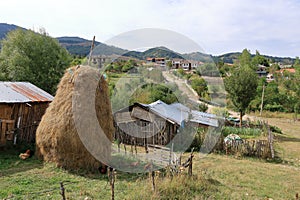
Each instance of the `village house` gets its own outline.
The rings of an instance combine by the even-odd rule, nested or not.
[[[204,63],[201,62],[192,60],[178,59],[172,59],[172,68],[175,69],[179,69],[181,68],[186,71],[189,71],[197,69],[197,67],[198,67]]]
[[[28,82],[0,82],[0,146],[5,146],[7,141],[12,141],[16,144],[18,142],[23,142],[27,143],[34,142],[36,129],[49,104],[53,100],[53,96],[32,84]]]
[[[259,77],[267,77],[268,73],[266,70],[267,67],[263,65],[258,65],[257,68],[256,72]]]
[[[166,67],[166,59],[161,57],[162,58],[148,57],[146,60],[147,64],[152,64],[156,65],[160,67]]]
[[[266,81],[269,82],[276,80],[274,79],[274,75],[271,73],[269,73],[266,77]]]
[[[180,128],[188,124],[194,127],[202,126],[206,127],[210,126],[214,127],[218,127],[218,120],[215,115],[197,111],[198,110],[192,110],[180,103],[167,104],[159,100],[150,104],[135,103],[114,113],[114,121],[116,130],[114,138],[124,144],[130,144],[135,143],[138,145],[145,146],[145,144],[160,145],[167,145],[177,133]]]

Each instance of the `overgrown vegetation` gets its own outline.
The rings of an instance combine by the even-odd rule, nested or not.
[[[225,137],[229,135],[230,134],[234,134],[238,135],[243,139],[252,138],[260,136],[263,134],[263,130],[258,128],[248,128],[242,127],[244,128],[225,126],[222,129],[222,135]]]
[[[69,65],[71,61],[71,57],[65,48],[61,47],[58,41],[48,36],[45,30],[41,29],[38,33],[28,30],[16,29],[16,30],[9,32],[6,37],[1,43],[2,46],[0,56],[0,80],[5,81],[28,81],[48,92],[55,95],[56,87],[65,70]]]

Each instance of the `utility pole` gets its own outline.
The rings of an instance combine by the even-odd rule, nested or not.
[[[262,115],[263,105],[264,97],[265,83],[263,83],[263,88],[261,102],[260,113],[260,117]]]

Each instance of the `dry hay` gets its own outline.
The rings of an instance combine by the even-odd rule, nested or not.
[[[36,133],[36,155],[41,159],[47,162],[54,162],[59,167],[75,170],[80,169],[84,169],[93,171],[99,167],[101,163],[90,154],[81,141],[75,126],[74,115],[72,109],[72,97],[79,91],[74,91],[76,79],[83,75],[88,82],[98,81],[96,83],[97,87],[95,95],[95,111],[97,115],[98,121],[106,136],[111,142],[112,138],[112,134],[114,130],[112,115],[109,97],[107,84],[105,80],[98,71],[90,67],[84,66],[68,68],[60,82],[54,99],[47,109],[40,123]],[[102,153],[106,156],[110,156],[110,143],[109,147]],[[86,134],[90,134],[91,127],[86,127]]]

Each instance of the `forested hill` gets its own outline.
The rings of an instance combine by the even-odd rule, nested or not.
[[[124,56],[137,58],[138,59],[144,60],[148,57],[162,57],[170,59],[175,58],[181,58],[182,60],[183,56],[182,55],[171,50],[165,47],[154,47],[156,48],[151,48],[143,52],[135,51],[130,51],[124,54]]]
[[[2,40],[6,35],[9,31],[14,30],[18,28],[22,28],[17,26],[16,25],[3,23],[0,23],[0,40]]]
[[[92,41],[77,37],[59,37],[57,38],[61,45],[67,49],[71,54],[75,55],[86,56],[89,54],[92,42]],[[93,53],[95,54],[110,55],[114,54],[119,55],[121,55],[127,51],[117,47],[107,45],[103,43],[95,41],[95,47]]]
[[[234,52],[232,53],[228,53],[221,55],[217,56],[213,56],[214,61],[217,62],[221,60],[225,63],[234,63],[234,61],[238,59],[238,57],[242,54],[239,52]],[[295,60],[294,58],[286,57],[280,57],[265,55],[263,55],[264,57],[272,62],[279,62],[283,64],[293,64]],[[250,55],[253,57],[256,55],[254,54]]]
[[[86,56],[89,54],[91,46],[92,41],[91,40],[87,40],[79,37],[71,37],[68,36],[64,37],[60,37],[56,38],[62,46],[66,48],[72,55]],[[95,41],[95,46],[94,53],[97,54],[111,55],[114,54],[121,55],[127,51],[117,47],[107,45],[103,43]],[[0,23],[0,39],[1,41],[5,37],[8,32],[16,29],[19,28],[26,30],[26,29],[12,24]]]
[[[195,52],[183,54],[178,53],[168,49],[164,47],[157,47],[149,49],[143,52],[132,51],[128,51],[114,46],[110,46],[100,42],[95,41],[95,45],[94,54],[112,55],[113,54],[120,55],[129,56],[140,59],[145,59],[148,57],[157,57],[178,58],[182,58],[196,60],[204,62],[210,62],[212,61],[217,62],[222,61],[226,63],[232,63],[240,56],[241,52],[228,53],[221,55],[211,56],[213,55],[206,54],[199,52]],[[89,54],[92,41],[78,37],[73,37],[67,36],[65,37],[60,37],[56,38],[60,43],[64,47],[73,55],[87,56]],[[4,38],[9,31],[19,28],[23,28],[19,26],[11,24],[4,23],[0,23],[0,41]],[[279,62],[283,64],[291,64],[294,62],[294,58],[284,57],[276,57],[265,55],[263,56],[268,59],[272,62]]]

